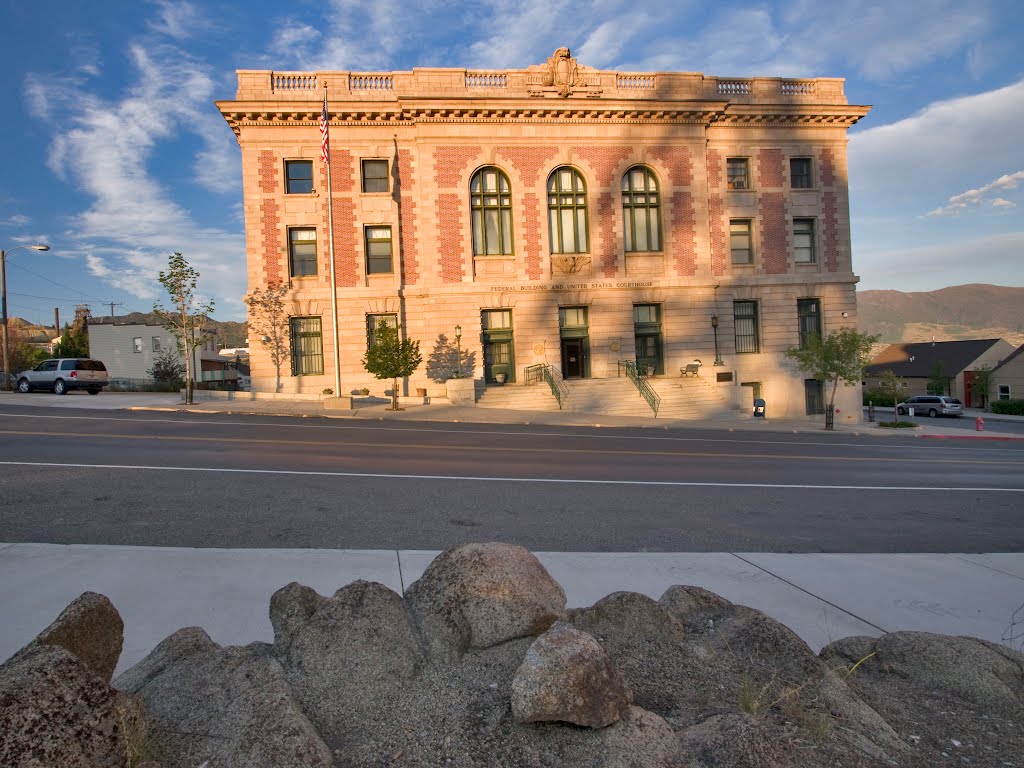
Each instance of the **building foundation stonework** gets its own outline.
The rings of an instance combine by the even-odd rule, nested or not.
[[[700,359],[702,378],[741,409],[763,397],[775,416],[809,416],[821,411],[829,390],[795,368],[783,353],[815,332],[823,335],[858,322],[849,223],[846,133],[870,108],[847,104],[841,79],[722,78],[695,73],[602,71],[587,66],[561,47],[547,62],[519,70],[417,69],[384,73],[239,71],[236,98],[217,104],[241,146],[249,290],[284,284],[291,355],[281,374],[285,392],[320,393],[340,382],[342,394],[391,388],[365,371],[362,360],[380,322],[398,323],[402,336],[419,340],[424,364],[402,385],[404,395],[423,388],[436,397],[458,373],[489,385],[522,386],[532,365],[545,365],[567,381],[617,377],[627,360],[656,378],[679,378],[686,365]],[[276,374],[267,348],[251,344],[253,388],[273,392]],[[858,388],[840,388],[836,405],[850,415],[860,413]],[[330,153],[324,153],[320,123],[326,100]]]

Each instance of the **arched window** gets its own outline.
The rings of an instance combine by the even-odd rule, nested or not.
[[[549,231],[552,253],[589,253],[586,185],[582,176],[577,170],[568,166],[554,170],[548,181]]]
[[[661,250],[661,228],[660,201],[656,176],[648,167],[636,166],[627,171],[622,178],[622,191],[624,234],[624,247],[626,252],[648,252]]]
[[[476,172],[471,179],[471,199],[473,242],[473,255],[509,255],[513,253],[512,221],[510,186],[507,176],[499,169],[492,167],[485,167]]]

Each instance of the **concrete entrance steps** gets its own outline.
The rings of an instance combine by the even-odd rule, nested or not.
[[[561,410],[568,412],[652,418],[655,414],[627,377],[616,377],[604,379],[575,379],[565,382],[570,393]],[[677,378],[661,377],[647,380],[661,399],[658,416],[666,418],[683,419],[704,418],[730,410],[730,404],[719,388],[698,377]],[[558,404],[545,383],[528,385],[510,384],[477,388],[477,407],[498,408],[529,411],[559,411]]]

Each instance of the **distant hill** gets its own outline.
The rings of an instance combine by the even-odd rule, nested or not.
[[[865,332],[880,335],[885,343],[964,340],[969,339],[1002,338],[1017,347],[1024,343],[1024,288],[977,284],[967,284],[926,292],[904,292],[892,290],[872,290],[858,291],[859,329]]]

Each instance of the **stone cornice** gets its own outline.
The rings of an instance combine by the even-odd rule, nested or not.
[[[738,105],[723,101],[680,103],[655,101],[615,103],[582,100],[507,101],[476,99],[374,102],[340,102],[329,105],[331,126],[362,126],[385,125],[391,127],[438,123],[515,123],[675,124],[712,126],[718,124],[742,127],[760,127],[810,125],[825,125],[848,128],[868,113],[869,107],[846,105]],[[242,127],[275,125],[314,126],[318,124],[321,106],[319,102],[295,103],[263,100],[256,102],[222,101],[216,104],[237,137]]]

